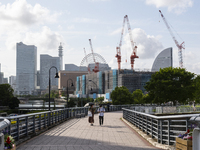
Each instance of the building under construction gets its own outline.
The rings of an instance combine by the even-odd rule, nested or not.
[[[138,72],[131,70],[119,70],[121,71],[115,70],[110,70],[108,71],[102,71],[95,73],[94,72],[86,75],[78,76],[76,82],[76,94],[77,94],[79,98],[81,94],[86,96],[90,94],[105,94],[107,99],[109,99],[110,95],[110,94],[117,86],[119,87],[124,86],[128,88],[128,89],[131,93],[137,89],[141,89],[145,94],[145,91],[144,86],[147,81],[149,81],[153,72],[143,71],[136,71]]]

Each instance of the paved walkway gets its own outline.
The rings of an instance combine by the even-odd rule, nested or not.
[[[156,150],[158,149],[152,146],[138,135],[138,134],[126,125],[120,118],[122,118],[122,111],[118,112],[113,112],[105,113],[104,121],[104,125],[100,127],[98,120],[98,115],[95,115],[95,121],[94,126],[90,126],[88,122],[88,117],[77,119],[72,119],[61,124],[62,125],[57,126],[50,130],[40,135],[17,147],[17,150]]]

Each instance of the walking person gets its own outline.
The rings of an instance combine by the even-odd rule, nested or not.
[[[103,108],[101,104],[99,108],[98,107],[99,118],[99,122],[100,126],[103,125],[104,115],[105,109],[104,106]]]
[[[94,120],[94,116],[95,108],[93,108],[93,105],[95,104],[91,104],[89,110],[88,109],[88,113],[89,119],[88,117],[89,124],[90,122],[92,127],[93,126]]]
[[[193,111],[196,111],[195,102],[194,100],[193,105]]]

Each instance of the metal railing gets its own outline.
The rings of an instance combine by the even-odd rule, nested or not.
[[[163,144],[172,145],[175,143],[175,139],[179,134],[183,134],[184,133],[191,127],[191,123],[189,121],[190,118],[194,116],[199,116],[199,114],[179,115],[158,116],[148,114],[128,109],[123,108],[123,118],[140,129],[148,135],[150,135],[152,138],[157,139],[157,142]]]
[[[68,108],[55,110],[29,114],[16,116],[8,117],[4,117],[12,123],[5,129],[7,130],[9,135],[10,135],[17,141],[21,139],[23,139],[27,137],[35,134],[40,131],[45,130],[54,126],[71,118],[74,118],[78,116],[76,115],[83,116],[81,115],[86,116],[88,113],[88,107],[78,107],[74,108]],[[111,106],[109,107],[109,111],[115,111],[122,110],[122,108],[130,108],[130,105],[118,105],[116,106]]]

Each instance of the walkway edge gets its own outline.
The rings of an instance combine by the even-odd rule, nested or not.
[[[136,127],[132,124],[123,118],[122,119],[123,123],[124,122],[130,127],[134,130],[142,137],[152,145],[158,148],[169,150],[174,150],[174,147],[172,146],[162,144],[158,143],[153,139],[138,128]]]

